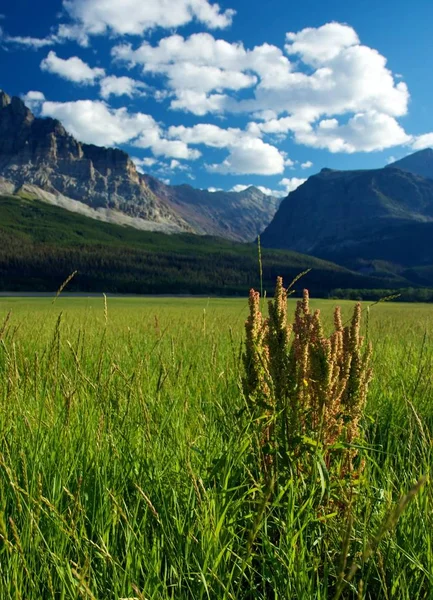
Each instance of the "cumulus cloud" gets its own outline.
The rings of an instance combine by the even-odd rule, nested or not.
[[[41,112],[42,116],[49,116],[61,120],[67,130],[79,140],[86,143],[90,143],[102,146],[116,146],[120,144],[129,144],[138,147],[150,149],[155,156],[163,156],[180,159],[197,159],[200,155],[200,151],[188,148],[187,144],[179,140],[175,141],[164,138],[164,133],[159,124],[149,115],[141,113],[129,113],[126,108],[114,109],[109,107],[103,101],[80,100],[80,101],[60,103],[47,101],[43,103]]]
[[[114,76],[97,67],[92,67],[76,55],[64,60],[51,50],[41,64],[42,69],[78,84],[99,84],[101,101],[54,103],[28,93],[27,103],[37,109],[61,119],[72,133],[82,140],[105,145],[128,144],[150,150],[154,156],[170,158],[172,162],[160,163],[171,169],[181,169],[181,160],[194,160],[201,156],[200,146],[226,151],[219,162],[213,156],[205,167],[212,173],[280,175],[287,168],[309,169],[313,166],[310,160],[298,164],[277,147],[289,136],[295,143],[336,152],[371,152],[402,145],[420,149],[433,145],[433,133],[414,137],[405,132],[398,119],[407,113],[409,94],[406,84],[388,68],[386,58],[377,50],[362,44],[357,33],[350,25],[332,22],[286,34],[284,47],[265,43],[249,48],[240,42],[232,43],[204,32],[184,37],[176,33],[151,42],[145,39],[137,44],[116,43],[111,53],[118,66],[137,67],[149,78],[157,81],[155,90],[139,80],[140,76]],[[91,35],[141,35],[157,27],[174,28],[196,21],[209,28],[223,28],[230,25],[234,11],[222,8],[211,0],[62,0],[70,22],[59,24],[46,39],[3,36],[2,40],[36,49],[73,39],[82,46],[88,45]],[[200,117],[210,114],[222,117],[229,115],[246,116],[250,121],[244,129],[201,123],[192,127],[171,127],[167,130],[149,115],[110,108],[107,103],[113,96],[131,98],[146,94],[151,88],[154,101],[165,102],[171,110],[184,111]],[[304,179],[286,178],[280,181],[280,190],[267,192],[279,195],[287,193]]]
[[[168,131],[169,137],[180,139],[190,145],[203,145],[215,148],[225,148],[230,151],[224,162],[207,165],[207,169],[211,172],[226,174],[251,174],[272,175],[282,173],[284,169],[285,157],[277,148],[252,135],[248,130],[244,131],[237,128],[229,128],[225,129],[211,124],[199,124],[189,128],[184,126],[170,127]]]
[[[341,152],[352,153],[361,151],[368,152],[379,150],[408,143],[411,139],[399,124],[396,119],[386,114],[371,111],[367,113],[359,113],[355,115],[345,124],[340,124],[337,119],[325,119],[319,122],[316,127],[312,127],[309,131],[295,133],[295,139],[301,143],[312,147],[329,149],[332,153]]]
[[[29,109],[33,112],[39,112],[39,111],[45,99],[43,92],[31,90],[21,97],[23,101]]]
[[[82,142],[105,146],[111,146],[127,143],[135,139],[144,131],[155,131],[156,136],[160,128],[151,116],[142,113],[130,114],[125,108],[117,109],[111,109],[103,101],[80,100],[72,102],[45,102],[42,107],[42,115],[59,119],[70,133]]]
[[[432,148],[433,146],[433,133],[429,133],[417,136],[413,139],[412,148],[415,150],[422,150],[428,148]]]
[[[304,183],[307,179],[293,178],[283,178],[278,185],[285,189],[272,189],[264,186],[249,184],[237,184],[232,187],[229,191],[236,192],[240,192],[245,190],[251,187],[255,187],[260,190],[263,194],[274,197],[281,198],[286,196],[292,191]]]
[[[95,35],[103,34],[109,31],[122,35],[130,34],[135,35],[141,35],[145,32],[158,27],[173,29],[195,20],[210,28],[225,28],[231,24],[235,11],[231,9],[222,10],[218,4],[203,0],[64,0],[63,5],[73,19],[80,24],[87,33]]]
[[[201,156],[201,152],[197,150],[189,148],[185,143],[179,140],[170,140],[161,137],[160,131],[156,130],[153,128],[149,128],[142,131],[140,135],[133,143],[133,145],[142,148],[151,149],[155,156],[160,156],[171,157],[179,159],[195,160]]]
[[[158,164],[157,160],[155,158],[149,157],[142,158],[136,157],[131,157],[131,158],[134,163],[136,167],[138,172],[145,175],[146,169],[153,167]]]
[[[237,193],[241,192],[249,188],[250,187],[252,187],[252,184],[237,184],[233,186],[229,191]]]
[[[88,84],[93,84],[98,79],[105,76],[105,70],[101,68],[92,68],[79,58],[80,57],[75,56],[65,59],[59,58],[54,51],[50,51],[47,57],[43,59],[40,65],[42,70],[59,76],[75,83]]]
[[[293,177],[294,178],[284,178],[280,181],[278,185],[284,188],[284,192],[281,192],[282,195],[286,195],[298,188],[298,187],[304,183],[305,183],[306,179]]]
[[[241,43],[232,44],[222,39],[216,39],[208,33],[198,33],[186,38],[179,35],[174,35],[161,39],[155,47],[145,40],[135,51],[130,44],[119,45],[113,48],[112,54],[116,60],[125,62],[130,66],[141,65],[144,72],[167,76],[169,87],[175,91],[176,97],[172,103],[172,108],[190,111],[196,114],[225,111],[230,100],[221,93],[224,89],[237,91],[255,86],[260,78],[263,86],[271,79],[275,82],[277,78],[285,78],[290,66],[290,62],[277,47],[266,44],[247,51]],[[197,100],[201,106],[197,113]]]
[[[231,188],[230,191],[239,193],[251,187],[254,187],[262,192],[263,194],[271,196],[276,196],[280,195],[278,191],[274,190],[271,189],[264,186],[249,184],[237,184]]]
[[[100,93],[101,97],[107,100],[111,96],[127,96],[131,98],[136,95],[142,95],[148,87],[144,82],[137,81],[129,77],[125,76],[118,77],[118,76],[111,75],[100,80]]]
[[[168,129],[168,135],[172,138],[178,138],[189,144],[197,145],[202,144],[210,147],[219,148],[224,148],[236,144],[239,139],[245,137],[249,137],[247,133],[237,128],[229,128],[225,129],[215,125],[202,123],[192,127],[178,126],[173,126]]]
[[[284,172],[284,158],[278,149],[258,138],[243,139],[243,141],[230,147],[229,156],[222,163],[216,164],[211,164],[207,166],[209,171],[223,174],[245,174],[274,175]]]
[[[285,49],[288,54],[301,55],[304,62],[313,65],[319,65],[325,61],[329,61],[337,57],[340,52],[346,48],[359,44],[359,38],[353,28],[347,25],[335,22],[330,22],[318,28],[306,28],[297,33],[291,32],[286,34],[287,43]]]
[[[88,35],[80,24],[63,24],[58,25],[57,32],[53,37],[57,43],[61,43],[67,41],[73,41],[77,42],[80,46],[85,47],[89,47],[89,37]]]
[[[223,94],[214,94],[208,95],[205,93],[192,90],[181,90],[176,92],[176,98],[171,103],[171,108],[177,110],[183,110],[191,113],[197,116],[204,116],[209,113],[222,113],[225,109],[225,104],[227,96]]]
[[[114,58],[131,66],[141,65],[144,72],[164,76],[173,95],[170,107],[202,116],[206,114],[245,113],[254,115],[259,121],[250,123],[251,132],[255,127],[256,136],[265,135],[285,136],[293,133],[296,142],[319,147],[331,147],[338,151],[345,152],[377,150],[407,141],[404,132],[395,119],[407,113],[409,94],[405,82],[398,80],[387,67],[387,61],[377,50],[361,44],[356,31],[347,24],[329,23],[317,28],[309,28],[287,34],[285,49],[290,58],[284,55],[281,49],[271,44],[263,44],[250,50],[240,43],[230,43],[206,33],[193,34],[188,39],[176,34],[163,38],[155,46],[145,40],[136,50],[129,44],[118,45],[113,50]],[[317,125],[318,121],[353,115],[348,125],[339,128],[338,140],[325,138]],[[369,140],[359,130],[363,122],[374,120],[381,134],[371,135]],[[236,91],[250,89],[250,97],[236,98]],[[384,137],[389,134],[388,143]]]

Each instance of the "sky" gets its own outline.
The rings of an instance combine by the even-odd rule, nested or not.
[[[433,79],[431,70],[433,7],[432,0],[356,0],[306,0],[296,3],[285,0],[220,0],[219,4],[209,0],[15,0],[11,3],[0,0],[0,88],[10,95],[20,96],[37,116],[58,118],[70,133],[83,142],[122,148],[130,154],[139,169],[172,184],[186,183],[204,189],[239,190],[254,184],[267,193],[283,196],[322,168],[347,169],[379,168],[414,151],[433,146]]]

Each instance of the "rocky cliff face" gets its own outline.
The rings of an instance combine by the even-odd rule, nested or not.
[[[27,184],[31,184],[51,193],[59,193],[71,199],[80,201],[93,208],[105,208],[118,210],[130,216],[171,225],[176,225],[184,231],[192,228],[162,200],[153,193],[138,173],[132,161],[126,153],[117,149],[108,149],[81,143],[68,134],[60,122],[51,118],[43,119],[36,118],[20,99],[0,92],[0,175],[12,182],[18,187]]]
[[[103,148],[78,142],[65,129],[59,121],[49,118],[37,119],[18,97],[11,98],[0,90],[0,177],[14,185],[17,189],[27,186],[25,192],[31,189],[40,199],[47,201],[47,194],[62,196],[59,205],[72,207],[75,212],[79,212],[78,205],[68,205],[67,200],[77,201],[99,211],[115,211],[140,222],[127,221],[134,226],[147,229],[155,222],[155,230],[165,226],[167,232],[184,231],[220,236],[239,241],[252,241],[270,222],[279,204],[279,200],[263,194],[256,187],[237,193],[218,192],[212,193],[187,186],[168,186],[154,178],[138,173],[134,164],[126,153],[117,149]]]

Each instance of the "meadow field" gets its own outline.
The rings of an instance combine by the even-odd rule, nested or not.
[[[361,424],[363,437],[356,450],[361,470],[349,481],[330,476],[317,448],[312,445],[272,496],[254,469],[255,441],[242,387],[244,326],[248,311],[248,299],[186,298],[60,298],[53,303],[51,298],[0,298],[0,600],[82,599],[97,600],[140,599],[330,600],[338,598],[415,600],[433,598],[433,494],[430,480],[433,456],[433,306],[425,304],[380,303],[363,312],[363,327],[372,343],[374,374]],[[318,300],[311,303],[322,310],[326,329],[332,330],[332,311],[337,301]],[[351,316],[353,302],[342,302],[343,320]],[[289,312],[294,313],[296,299],[289,299]]]

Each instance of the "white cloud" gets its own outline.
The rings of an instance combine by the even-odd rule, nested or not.
[[[232,187],[229,191],[234,192],[242,192],[250,187],[254,187],[260,190],[263,194],[274,197],[278,198],[282,198],[288,195],[292,191],[304,183],[307,179],[291,178],[285,178],[280,181],[278,185],[284,188],[283,190],[276,189],[272,189],[264,186],[249,184],[237,184]]]
[[[224,129],[218,126],[211,124],[206,124],[202,123],[192,127],[178,126],[173,126],[168,129],[168,135],[172,138],[177,138],[189,144],[197,145],[202,144],[210,147],[219,148],[224,148],[229,147],[237,143],[241,137],[249,137],[248,133],[236,128],[232,128]]]
[[[298,117],[300,116],[289,116],[278,119],[276,118],[271,118],[271,119],[262,123],[251,123],[250,126],[254,126],[256,130],[264,133],[277,136],[286,134],[289,132],[295,132],[310,131],[311,126],[306,116]]]
[[[43,102],[41,116],[49,116],[59,119],[64,125],[66,129],[80,141],[103,146],[115,146],[121,144],[129,144],[139,147],[150,149],[155,156],[163,156],[181,159],[195,159],[200,156],[200,152],[189,148],[184,142],[170,140],[163,137],[164,133],[158,123],[149,115],[141,113],[129,113],[126,108],[112,109],[101,101],[82,100],[73,102],[60,103],[52,102]]]
[[[145,174],[147,168],[152,167],[158,164],[156,159],[151,157],[140,158],[136,157],[131,157],[131,159],[135,165],[137,169],[138,173]]]
[[[433,133],[425,133],[427,134],[420,135],[415,137],[413,142],[411,147],[415,150],[420,150],[433,147]]]
[[[283,187],[285,191],[281,193],[285,195],[286,195],[298,188],[298,187],[304,183],[305,183],[306,179],[298,178],[295,177],[291,178],[284,178],[280,181],[278,185]]]
[[[43,59],[40,65],[42,70],[55,74],[74,83],[91,84],[95,83],[95,81],[105,75],[104,69],[98,68],[92,68],[76,56],[65,59],[59,58],[54,51],[50,51],[47,57]]]
[[[84,30],[82,26],[77,24],[60,24],[57,30],[57,34],[53,37],[59,42],[63,42],[67,40],[72,41],[76,41],[80,46],[85,47],[89,47],[89,38],[87,34]]]
[[[311,127],[310,131],[296,133],[294,138],[300,143],[313,147],[327,149],[333,153],[340,152],[352,153],[357,152],[368,152],[380,150],[408,143],[411,139],[404,130],[394,118],[385,114],[372,111],[366,113],[355,114],[347,123],[340,125],[337,119],[327,119],[320,121],[316,127]]]
[[[155,156],[159,156],[172,157],[178,159],[195,160],[201,156],[201,152],[195,149],[191,149],[183,142],[179,140],[170,140],[160,137],[160,131],[153,129],[147,129],[142,132],[139,138],[134,141],[133,145],[138,147],[151,149]]]
[[[257,113],[262,119],[270,120],[283,113],[288,113],[292,124],[311,122],[323,116],[373,110],[394,116],[406,114],[409,95],[404,82],[395,83],[393,75],[386,67],[386,59],[373,49],[359,44],[357,33],[349,26],[332,23],[316,29],[310,28],[288,36],[290,43],[285,47],[307,64],[314,62],[314,67],[306,72],[290,62],[276,46],[264,44],[247,51],[241,43],[232,44],[206,33],[195,34],[186,39],[177,34],[161,39],[155,47],[146,41],[134,51],[131,45],[119,45],[113,49],[113,56],[132,65],[142,65],[144,71],[167,76],[169,86],[179,99],[173,101],[172,108],[194,111],[194,98],[185,97],[185,91],[202,92],[201,112],[244,112]],[[254,86],[256,79],[255,98],[237,101],[224,95],[206,105],[206,95],[226,89],[234,90]],[[285,121],[286,132],[290,123]]]
[[[232,9],[221,10],[218,4],[208,2],[208,0],[64,0],[64,6],[74,20],[81,24],[84,30],[90,34],[104,34],[109,30],[117,34],[124,35],[128,34],[140,35],[149,30],[159,27],[172,29],[184,25],[194,20],[198,21],[210,28],[224,28],[229,26],[235,13]]]
[[[287,43],[285,47],[287,53],[301,55],[304,62],[308,64],[315,65],[334,59],[340,52],[346,48],[359,44],[359,39],[353,28],[347,25],[334,22],[330,22],[318,28],[306,28],[297,33],[290,32],[286,34]]]
[[[203,145],[215,148],[226,148],[230,151],[224,162],[207,165],[207,169],[212,172],[239,174],[253,174],[270,175],[282,173],[284,169],[285,156],[275,147],[269,144],[249,132],[234,128],[225,129],[211,124],[199,124],[189,128],[182,126],[168,128],[168,134],[170,138],[177,138],[188,144],[197,145]]]
[[[249,188],[250,187],[252,187],[252,184],[237,184],[235,185],[228,191],[238,193],[243,191]]]
[[[148,87],[144,82],[137,81],[129,77],[125,76],[118,77],[118,76],[111,75],[100,80],[100,94],[102,98],[107,99],[112,95],[115,96],[120,96],[125,95],[132,98],[133,96],[143,94],[145,89]]]
[[[214,94],[208,95],[205,93],[192,90],[181,90],[177,92],[177,98],[171,102],[171,108],[177,110],[182,110],[190,112],[197,116],[203,116],[209,113],[219,113],[224,112],[224,108],[227,96],[223,94]]]
[[[284,136],[293,133],[297,142],[318,147],[333,147],[333,151],[350,152],[360,150],[369,151],[407,142],[406,134],[394,119],[407,113],[409,94],[405,83],[398,80],[387,67],[385,58],[376,50],[361,44],[356,31],[348,25],[337,23],[328,23],[318,28],[309,28],[287,35],[285,51],[298,62],[291,62],[278,47],[266,43],[249,50],[240,43],[230,43],[206,33],[194,34],[187,38],[175,34],[162,39],[154,46],[145,40],[135,51],[130,44],[118,45],[113,50],[114,59],[126,62],[130,66],[141,65],[145,73],[161,75],[167,78],[167,85],[173,96],[169,107],[202,116],[206,114],[250,113],[263,122],[249,124],[250,131],[257,137],[267,135]],[[339,127],[339,139],[325,139],[323,133],[317,134],[317,122],[349,115],[349,125]],[[378,135],[371,134],[370,139],[359,131],[363,119],[372,121],[381,128]],[[236,92],[251,87],[250,98],[236,98]],[[382,136],[385,132],[391,134],[387,143]]]
[[[37,38],[29,36],[15,36],[3,35],[1,31],[0,39],[7,44],[22,46],[30,48],[37,50],[45,47],[54,45],[56,42],[55,36],[49,36],[45,38]]]
[[[207,191],[213,193],[221,191],[223,191],[222,188],[209,187],[208,189],[207,187]]]
[[[208,33],[198,33],[186,38],[176,35],[161,39],[157,45],[153,46],[145,40],[135,51],[130,44],[117,45],[112,52],[115,59],[125,62],[131,66],[141,65],[145,72],[167,76],[169,88],[175,91],[177,98],[172,103],[172,108],[186,110],[199,114],[210,112],[219,112],[228,100],[226,96],[218,94],[211,94],[212,101],[206,104],[207,94],[213,91],[239,90],[256,86],[260,76],[263,86],[269,80],[274,81],[279,77],[284,79],[290,67],[290,62],[277,47],[265,44],[247,52],[241,43],[232,44],[221,39],[216,39]],[[197,99],[199,99],[201,107],[198,113],[196,107]]]
[[[277,148],[264,142],[258,138],[250,138],[230,147],[229,155],[221,164],[212,164],[207,166],[208,171],[225,174],[247,174],[270,175],[278,174],[284,172],[284,158]]]
[[[301,163],[301,168],[304,169],[308,169],[312,167],[313,165],[314,164],[310,161],[305,161],[307,162]]]
[[[42,105],[45,100],[45,96],[42,92],[38,91],[31,90],[21,97],[23,101],[29,109],[33,112],[38,112]]]
[[[262,192],[263,194],[271,196],[276,196],[281,195],[279,192],[263,186],[250,184],[244,185],[246,184],[236,184],[236,185],[232,187],[229,191],[238,193],[243,191],[251,187],[254,187]]]
[[[276,192],[276,191],[266,187],[258,185],[259,186],[255,186],[256,188],[260,190],[263,194],[271,196],[277,196],[278,198],[278,192]]]
[[[81,25],[75,24],[67,24],[63,23],[58,25],[56,31],[43,38],[38,38],[30,36],[11,36],[3,32],[2,28],[0,26],[0,38],[3,43],[14,45],[21,46],[35,50],[63,43],[68,40],[76,42],[83,47],[88,47],[89,43],[88,35],[86,34]]]
[[[102,101],[81,100],[73,102],[44,102],[42,109],[42,115],[59,119],[64,125],[66,129],[80,141],[103,146],[112,146],[129,142],[137,137],[145,130],[155,131],[157,137],[159,129],[158,125],[151,116],[140,113],[130,115],[125,108],[117,109],[111,109]]]
[[[258,82],[255,76],[232,70],[226,70],[213,66],[207,66],[197,65],[190,63],[177,63],[159,67],[157,72],[166,74],[169,79],[169,84],[171,88],[178,90],[186,89],[194,91],[198,93],[207,93],[213,90],[221,91],[226,89],[233,90],[238,90],[254,86]]]

